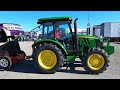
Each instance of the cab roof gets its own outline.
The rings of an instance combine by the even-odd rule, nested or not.
[[[52,17],[42,18],[38,19],[37,25],[38,24],[40,24],[48,22],[61,21],[72,21],[72,18],[68,16],[63,16],[65,17]]]

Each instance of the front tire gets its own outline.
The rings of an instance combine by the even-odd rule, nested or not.
[[[89,51],[87,55],[85,55],[83,62],[84,69],[88,72],[92,74],[97,74],[101,73],[106,70],[109,65],[107,64],[109,63],[108,56],[104,50],[96,48],[97,49],[92,49],[90,53]]]
[[[33,57],[35,63],[33,64],[35,64],[35,68],[41,73],[53,74],[54,73],[58,71],[61,67],[62,65],[63,67],[63,62],[65,58],[64,57],[64,56],[61,51],[57,46],[50,43],[46,44],[45,42],[45,44],[41,44],[39,45],[39,49],[34,52]]]

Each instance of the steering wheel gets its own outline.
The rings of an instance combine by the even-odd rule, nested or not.
[[[65,37],[60,38],[57,40],[63,43],[64,41],[65,44],[69,43],[71,39],[70,38],[69,36],[65,36]]]

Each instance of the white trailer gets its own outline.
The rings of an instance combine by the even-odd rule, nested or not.
[[[107,22],[102,24],[101,25],[101,34],[106,38],[110,38],[112,42],[113,41],[120,41],[120,22]]]
[[[120,41],[120,22],[107,22],[103,23],[99,25],[94,25],[92,30],[90,31],[94,33],[92,35],[100,37],[102,35],[105,39],[110,38],[111,41]]]

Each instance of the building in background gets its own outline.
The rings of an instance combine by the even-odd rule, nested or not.
[[[91,31],[92,33],[93,31],[92,35],[95,35],[99,37],[102,36],[105,38],[110,38],[112,42],[113,41],[120,41],[120,22],[104,22],[106,23],[102,23],[99,25],[94,25]]]
[[[81,28],[77,28],[77,33],[80,34],[87,35],[87,29]],[[74,28],[72,28],[72,31],[74,31]]]
[[[80,34],[87,35],[87,29],[78,29],[78,33]]]

